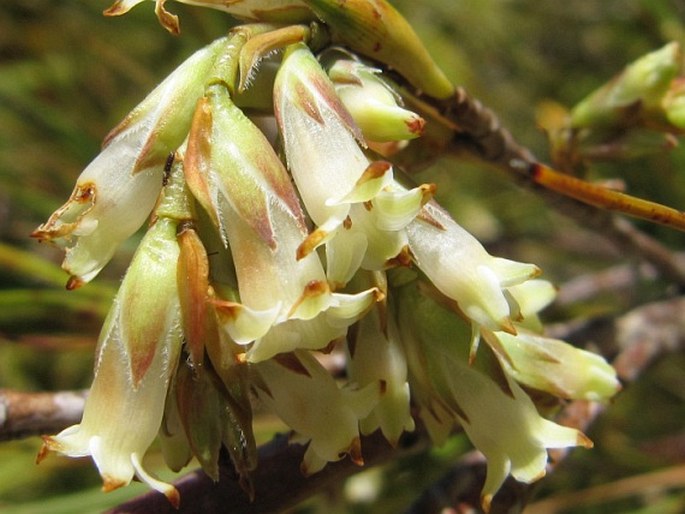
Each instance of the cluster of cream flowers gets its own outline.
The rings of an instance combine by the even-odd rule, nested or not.
[[[294,430],[296,442],[307,445],[301,470],[308,475],[345,456],[363,463],[361,436],[379,430],[392,445],[416,426],[409,405],[438,444],[461,426],[489,462],[483,497],[485,506],[508,474],[528,483],[544,474],[548,448],[591,444],[582,433],[542,418],[522,386],[543,390],[563,398],[607,399],[618,387],[614,371],[599,357],[541,335],[537,312],[553,299],[554,288],[540,279],[538,267],[494,257],[431,198],[435,185],[408,185],[389,161],[369,149],[379,142],[396,141],[400,147],[420,135],[425,121],[406,108],[380,72],[351,54],[337,50],[313,54],[304,28],[258,23],[240,26],[190,57],[109,134],[100,155],[82,172],[71,197],[34,235],[63,247],[72,289],[93,279],[112,257],[118,245],[152,218],[102,329],[96,356],[95,377],[81,423],[45,440],[45,448],[71,456],[92,455],[108,491],[127,484],[136,476],[178,503],[176,488],[151,476],[142,461],[158,433],[168,465],[176,471],[196,457],[209,475],[218,479],[218,453],[225,446],[246,485],[257,462],[252,431],[251,396],[256,396]],[[346,356],[346,380],[335,380],[316,357],[323,351],[342,351]],[[252,63],[278,46],[283,53],[264,62],[258,73]],[[127,10],[139,1],[120,1],[115,9]],[[301,8],[326,2],[281,2]],[[253,118],[252,112],[272,112],[272,118]],[[234,5],[247,10],[248,1]]]

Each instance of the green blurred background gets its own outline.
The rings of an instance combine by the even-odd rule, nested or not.
[[[128,242],[95,282],[76,292],[65,292],[60,252],[29,239],[28,234],[66,200],[81,169],[97,154],[101,138],[151,89],[193,51],[224,33],[233,21],[223,13],[171,3],[167,7],[181,16],[182,36],[172,37],[158,25],[150,2],[121,18],[102,17],[107,1],[3,0],[0,4],[0,386],[30,391],[86,388],[90,383],[93,348],[101,323],[136,242]],[[515,0],[396,0],[392,2],[409,18],[449,77],[493,109],[519,140],[545,159],[547,141],[535,117],[551,101],[569,107],[637,57],[674,39],[685,43],[685,2],[674,0],[615,0],[610,2]],[[578,275],[633,261],[594,241],[584,230],[545,208],[537,199],[475,165],[444,158],[424,173],[439,184],[438,198],[495,253],[540,264],[548,279],[561,284]],[[594,451],[580,451],[539,488],[541,497],[557,495],[685,463],[685,358],[681,353],[655,363],[638,383],[623,393],[590,433],[596,444]],[[39,438],[0,444],[0,511],[7,514],[98,512],[144,490],[139,484],[105,496],[99,492],[100,479],[90,462],[51,457],[36,468],[33,458],[41,444]],[[400,512],[468,446],[459,437],[445,448],[363,474],[336,495],[338,512]],[[592,168],[590,178],[622,178],[631,193],[678,207],[685,205],[685,150],[679,149],[635,161]],[[553,321],[593,315],[613,315],[639,304],[674,292],[670,284],[654,279],[577,304],[556,307],[548,314]],[[682,488],[650,496],[640,490],[610,503],[580,507],[572,512],[685,513],[684,493]],[[683,247],[683,234],[640,224],[675,250]],[[320,510],[323,500],[302,508],[312,512]],[[258,430],[266,438],[271,426],[266,420]],[[364,485],[372,492],[360,495]],[[329,503],[321,512],[333,512]]]

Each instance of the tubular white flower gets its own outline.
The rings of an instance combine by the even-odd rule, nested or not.
[[[374,269],[381,269],[387,261],[395,257],[406,241],[406,235],[400,232],[416,215],[434,189],[430,186],[422,186],[408,191],[395,181],[390,164],[382,161],[370,162],[358,144],[363,141],[358,127],[337,96],[333,85],[315,58],[305,45],[294,45],[288,48],[274,85],[274,110],[281,131],[287,162],[308,213],[318,227],[299,249],[299,256],[307,255],[320,244],[330,242],[327,248],[329,281],[343,285],[363,262]],[[345,230],[351,232],[335,245],[334,238]],[[375,232],[371,235],[365,225]]]
[[[432,201],[425,206],[420,216],[406,227],[410,249],[417,264],[441,292],[458,303],[460,309],[478,325],[491,329],[515,333],[512,314],[520,314],[512,295],[507,293],[507,287],[518,285],[539,274],[540,270],[535,265],[521,263],[491,256],[476,239],[456,223],[449,214]]]
[[[119,244],[138,230],[150,213],[161,189],[165,163],[170,153],[175,151],[185,138],[197,98],[202,94],[205,76],[218,53],[224,45],[225,39],[220,39],[191,56],[137,106],[105,139],[103,150],[82,173],[69,200],[32,234],[36,238],[52,242],[65,249],[66,254],[62,266],[72,277],[70,285],[75,287],[94,278],[111,258]]]
[[[307,351],[281,355],[253,366],[260,378],[255,381],[259,398],[299,435],[299,441],[309,443],[301,467],[306,476],[320,471],[327,462],[338,461],[347,453],[356,464],[363,465],[359,432],[359,420],[366,417],[378,401],[380,393],[380,382],[372,383],[359,390],[340,388],[326,370]]]
[[[176,266],[179,252],[176,240],[176,222],[161,218],[147,233],[135,255],[103,328],[98,345],[95,367],[95,376],[80,424],[68,428],[55,436],[44,438],[43,454],[50,449],[73,457],[91,455],[103,479],[103,490],[108,491],[127,485],[135,475],[151,487],[165,494],[174,505],[178,505],[178,493],[174,487],[150,476],[141,464],[144,455],[160,429],[170,377],[177,366],[182,339],[182,331],[179,323],[180,311],[176,281]]]
[[[188,145],[185,170],[190,188],[215,221],[228,244],[234,249],[233,255],[241,303],[216,301],[217,310],[225,329],[238,344],[254,343],[248,351],[248,360],[257,361],[298,348],[322,348],[345,333],[347,327],[361,316],[377,298],[377,291],[370,289],[357,295],[332,294],[317,253],[310,253],[297,260],[297,249],[308,234],[303,214],[288,174],[264,135],[232,102],[224,85],[210,86],[206,95],[198,104]]]

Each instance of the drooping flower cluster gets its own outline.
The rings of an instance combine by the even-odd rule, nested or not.
[[[261,23],[242,25],[189,58],[108,136],[101,154],[84,170],[70,199],[33,235],[66,248],[64,267],[74,288],[94,278],[122,242],[152,216],[151,224],[134,257],[100,336],[93,384],[82,422],[46,439],[44,448],[72,456],[92,455],[108,491],[128,483],[135,476],[179,503],[175,488],[152,477],[144,468],[143,457],[158,431],[169,467],[177,471],[195,456],[209,475],[218,479],[217,457],[224,445],[247,489],[256,461],[250,401],[251,392],[293,429],[296,441],[308,445],[301,468],[308,475],[347,455],[356,463],[364,463],[361,436],[379,430],[393,446],[404,432],[416,429],[409,407],[413,404],[431,437],[439,443],[461,426],[489,461],[483,502],[486,506],[508,473],[527,483],[544,474],[548,448],[590,444],[585,435],[542,418],[522,386],[543,390],[562,398],[607,399],[618,389],[614,372],[601,358],[541,335],[537,312],[553,299],[553,287],[537,278],[538,267],[494,257],[431,199],[435,185],[410,186],[390,162],[369,149],[394,140],[399,147],[422,134],[424,119],[401,106],[401,99],[377,68],[367,65],[350,50],[365,53],[350,42],[348,51],[311,51],[309,29],[282,18],[285,12],[297,20],[322,19],[336,43],[348,43],[334,23],[333,3],[322,1],[246,2],[191,2],[224,8],[244,19],[268,6]],[[323,366],[316,355],[338,349],[346,355],[347,380],[340,384]],[[277,138],[267,137],[249,113],[255,101],[272,109]],[[442,75],[428,71],[418,80],[438,96],[446,93]],[[386,24],[400,16],[382,1],[368,1],[354,8],[378,8]],[[256,70],[253,64],[278,47],[285,50]],[[415,52],[426,70],[436,69],[421,47]],[[111,10],[117,14],[140,2],[120,0]],[[157,0],[158,15],[169,23],[169,14]],[[388,66],[395,60],[379,55]]]

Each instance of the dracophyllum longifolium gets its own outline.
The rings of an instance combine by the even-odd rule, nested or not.
[[[512,333],[517,333],[513,322],[521,319],[521,310],[508,288],[521,284],[541,273],[537,266],[491,256],[475,238],[455,222],[448,213],[433,202],[426,204],[420,214],[406,229],[412,256],[417,265],[443,294],[455,301],[462,312],[472,320],[473,344],[477,343],[481,327]]]
[[[190,134],[185,161],[186,179],[195,196],[214,221],[231,249],[237,278],[240,302],[218,300],[214,302],[223,325],[235,342],[245,345],[251,344],[246,356],[252,361],[260,361],[279,353],[301,348],[321,348],[345,334],[348,326],[359,318],[377,299],[378,291],[374,288],[352,295],[333,293],[328,285],[323,267],[316,252],[297,260],[297,249],[308,233],[303,212],[287,171],[264,135],[233,103],[226,87],[220,83],[208,87],[206,94],[198,103]]]
[[[152,210],[161,188],[165,164],[171,152],[175,151],[186,137],[197,99],[202,95],[207,74],[227,41],[222,38],[194,54],[156,88],[106,137],[101,153],[87,166],[78,179],[70,199],[33,233],[33,237],[52,242],[65,249],[66,254],[62,267],[71,275],[70,286],[75,287],[94,278],[112,257],[119,244],[139,229]]]
[[[102,477],[104,490],[109,491],[128,484],[134,476],[163,493],[177,506],[179,499],[175,488],[152,477],[142,465],[143,457],[160,429],[169,383],[177,367],[183,338],[177,278],[179,251],[176,232],[178,224],[186,218],[187,197],[182,180],[174,180],[164,191],[164,195],[157,208],[155,221],[140,243],[105,322],[98,343],[95,365],[95,375],[81,423],[70,427],[55,436],[44,438],[44,452],[50,450],[74,457],[91,455]]]
[[[379,400],[381,389],[380,382],[370,383],[361,389],[341,388],[327,370],[308,352],[297,351],[292,353],[283,354],[257,364],[253,368],[257,376],[253,381],[261,401],[278,415],[297,435],[296,442],[309,443],[300,468],[306,476],[318,472],[329,462],[337,461],[348,454],[354,463],[363,465],[358,421],[367,417]]]
[[[288,165],[306,208],[317,228],[298,249],[300,259],[310,253],[320,244],[327,243],[328,279],[337,285],[344,285],[364,261],[368,269],[379,269],[396,256],[406,244],[406,236],[403,229],[416,215],[433,190],[430,185],[408,190],[395,181],[390,163],[382,161],[370,161],[362,150],[363,138],[357,125],[338,97],[334,86],[306,45],[300,44],[288,47],[276,78],[274,89],[274,110],[279,126]],[[375,233],[368,235],[365,225]]]
[[[411,375],[419,380],[419,387],[430,391],[428,398],[439,400],[438,415],[443,423],[456,422],[461,425],[473,443],[487,457],[487,475],[482,494],[483,505],[487,508],[492,497],[509,474],[519,481],[530,483],[544,476],[548,457],[546,449],[568,447],[580,445],[591,446],[591,442],[578,430],[561,426],[540,416],[531,400],[522,389],[500,366],[493,354],[483,348],[473,364],[468,364],[470,327],[458,316],[423,295],[413,283],[401,289],[398,296],[400,333],[407,352]],[[432,405],[420,405],[420,409],[430,409]]]

